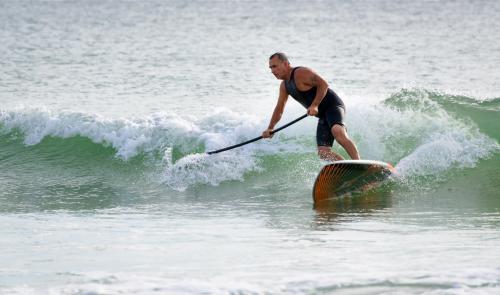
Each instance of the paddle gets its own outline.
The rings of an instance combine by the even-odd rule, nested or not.
[[[234,145],[228,147],[213,151],[209,152],[207,152],[208,155],[218,153],[236,148],[250,143],[254,142],[263,138],[264,137],[260,136],[250,140]],[[270,132],[273,134],[290,126],[307,117],[309,115],[305,114],[298,118],[276,129]]]

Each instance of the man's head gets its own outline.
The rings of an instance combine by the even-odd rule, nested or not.
[[[284,80],[286,79],[288,74],[291,67],[289,61],[287,57],[284,53],[278,52],[270,56],[269,61],[269,67],[277,79]]]

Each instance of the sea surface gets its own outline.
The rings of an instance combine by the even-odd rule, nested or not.
[[[0,1],[0,294],[500,294],[500,1],[387,1],[196,1],[10,1]],[[314,206],[311,194],[315,177],[324,164],[315,153],[316,118],[309,117],[268,139],[215,155],[204,154],[258,136],[266,128],[275,105],[280,82],[269,72],[268,57],[276,51],[287,52],[293,66],[308,66],[322,76],[347,104],[346,125],[363,158],[393,163],[398,173],[377,189]],[[302,115],[306,110],[290,98],[279,126]],[[333,149],[347,157],[336,143]]]

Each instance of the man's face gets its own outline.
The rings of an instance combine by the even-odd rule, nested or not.
[[[274,74],[277,79],[284,80],[286,77],[286,75],[288,67],[288,62],[284,61],[282,61],[277,57],[276,56],[269,60],[269,69],[270,67],[272,73]]]

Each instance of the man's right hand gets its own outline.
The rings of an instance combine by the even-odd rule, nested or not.
[[[272,129],[265,129],[267,130],[263,131],[262,136],[264,138],[270,138],[274,135],[272,133],[271,135]]]

